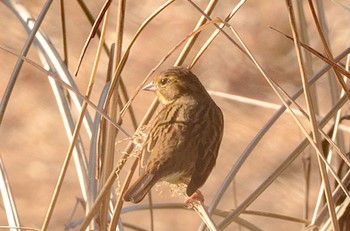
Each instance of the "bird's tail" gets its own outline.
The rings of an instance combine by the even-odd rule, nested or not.
[[[158,181],[157,176],[156,178],[154,174],[145,173],[147,174],[143,174],[132,186],[131,185],[124,195],[124,201],[128,201],[134,203],[139,203],[146,195],[154,184]]]

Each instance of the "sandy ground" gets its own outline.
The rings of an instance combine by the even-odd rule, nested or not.
[[[21,221],[24,226],[39,228],[43,221],[66,153],[69,145],[60,115],[46,75],[27,64],[24,64],[10,99],[0,130],[0,154],[7,172]],[[293,44],[284,37],[268,28],[268,25],[290,33],[286,7],[283,1],[275,0],[271,3],[248,1],[231,22],[267,73],[290,94],[300,87],[300,79]],[[247,58],[223,35],[219,35],[193,69],[208,90],[214,90],[280,104],[279,100],[267,83]],[[142,34],[132,49],[126,66],[122,74],[130,94],[164,56],[193,29],[200,15],[187,1],[177,1],[157,17]],[[219,209],[228,210],[233,209],[249,195],[289,154],[304,137],[289,115],[283,115],[259,144],[238,173],[234,183],[225,194],[224,198],[219,205]],[[252,139],[273,114],[273,110],[215,97],[214,99],[224,112],[225,120],[225,133],[217,165],[204,187],[203,191],[209,204],[226,175]],[[301,218],[303,214],[304,181],[301,155],[248,209],[277,213]],[[91,28],[75,1],[66,1],[68,27],[69,69],[73,74],[82,48]],[[63,230],[70,217],[77,199],[82,197],[74,165],[71,164],[64,183],[49,230]],[[16,53],[20,52],[27,36],[25,31],[14,15],[5,5],[0,4],[0,45]],[[349,29],[343,26],[349,19],[349,13],[330,1],[326,1],[326,16],[329,21],[329,33],[334,55],[347,48]],[[155,230],[196,230],[200,220],[191,210],[160,210],[155,212]],[[128,2],[125,27],[124,49],[142,23],[164,1],[155,0],[144,2]],[[42,26],[43,31],[47,34],[58,51],[62,54],[59,1],[54,1]],[[241,215],[263,230],[300,230],[302,226],[296,223],[249,215]],[[90,73],[98,40],[94,39],[89,47],[80,72],[76,80],[81,92],[85,91]],[[17,58],[0,49],[0,94],[3,95]],[[96,103],[104,85],[108,58],[103,54],[91,100]],[[148,92],[142,92],[135,100],[134,104],[137,120],[141,120],[154,96]],[[329,109],[330,99],[326,79],[317,84],[320,100],[320,114],[323,115]],[[123,221],[142,225],[148,230],[149,222],[148,211],[123,214]],[[319,185],[319,176],[314,155],[311,151],[312,167],[312,175],[310,211],[313,211],[314,201]],[[153,194],[157,202],[182,202],[183,198],[169,196],[169,189],[161,186]],[[234,5],[231,1],[219,1],[212,17],[225,18]],[[184,64],[188,65],[198,50],[215,29],[208,27],[199,38],[197,44]],[[37,17],[45,1],[22,1],[33,16]],[[114,38],[116,3],[114,3],[106,42],[110,45]],[[310,44],[317,49],[322,49],[314,27],[310,26],[306,29],[311,35]],[[95,16],[103,5],[102,1],[90,1],[85,1]],[[177,50],[160,69],[164,69],[173,64],[181,50]],[[31,47],[28,57],[36,62],[40,63],[35,47]],[[0,226],[7,223],[0,199]],[[122,141],[116,148],[116,158],[120,155],[126,142]],[[87,151],[90,145],[87,133],[82,133]],[[74,220],[82,218],[83,210],[80,206]],[[323,64],[316,60],[314,70],[319,69]],[[239,230],[237,225],[231,225],[228,230]],[[204,9],[206,1],[197,1]],[[90,113],[94,117],[94,110],[89,108]],[[304,106],[304,98],[298,101]],[[311,19],[307,16],[307,22],[311,24]],[[232,36],[232,32],[225,31]]]

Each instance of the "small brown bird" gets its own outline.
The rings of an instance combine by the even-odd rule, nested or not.
[[[140,202],[146,195],[154,184],[160,181],[166,181],[173,184],[179,184],[183,183],[187,185],[186,194],[191,198],[205,200],[198,189],[205,183],[215,164],[223,134],[223,115],[220,109],[214,102],[197,77],[188,69],[181,67],[173,67],[163,72],[154,79],[153,83],[148,85],[143,89],[156,91],[158,99],[164,106],[155,119],[142,149],[142,155],[148,156],[146,167],[140,177],[127,191],[124,196],[124,200],[136,203]]]

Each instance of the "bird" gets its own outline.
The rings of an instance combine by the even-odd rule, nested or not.
[[[195,75],[187,68],[179,66],[174,66],[156,75],[152,82],[144,87],[143,90],[155,91],[158,99],[163,106],[151,124],[149,131],[141,150],[141,155],[146,159],[144,168],[138,179],[128,188],[123,197],[124,201],[135,203],[139,203],[157,182],[164,181],[178,185],[183,184],[187,185],[186,192],[188,199],[185,201],[189,203],[194,200],[204,201],[203,195],[198,189],[203,186],[215,165],[223,135],[224,123],[223,113],[210,96],[196,75]]]

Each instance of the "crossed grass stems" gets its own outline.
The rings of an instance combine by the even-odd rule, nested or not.
[[[200,204],[194,204],[193,208],[204,221],[198,230],[203,230],[206,224],[210,230],[223,229],[234,222],[255,231],[260,228],[238,216],[242,214],[254,214],[306,224],[308,230],[318,226],[325,230],[329,229],[340,230],[338,219],[341,209],[336,211],[334,202],[345,194],[348,198],[337,208],[347,208],[350,198],[347,188],[350,178],[348,172],[341,178],[329,163],[333,155],[332,150],[340,156],[346,165],[350,166],[346,153],[343,153],[334,141],[341,135],[338,131],[341,127],[341,121],[348,118],[341,115],[341,111],[349,96],[345,81],[350,76],[347,71],[348,61],[345,65],[340,62],[349,54],[349,48],[333,59],[324,34],[321,29],[322,25],[317,17],[312,1],[308,1],[310,10],[323,45],[325,56],[300,41],[305,37],[306,22],[300,17],[301,36],[297,33],[295,16],[292,2],[286,0],[286,6],[288,10],[292,35],[287,37],[294,43],[300,69],[300,74],[303,85],[294,95],[290,96],[272,79],[267,75],[229,22],[236,12],[244,5],[245,1],[240,1],[225,19],[209,18],[218,1],[210,1],[204,11],[191,0],[186,1],[202,15],[193,31],[180,41],[151,71],[130,97],[121,77],[134,43],[146,27],[164,10],[168,9],[174,0],[168,1],[161,6],[142,24],[129,44],[126,51],[122,53],[126,1],[119,1],[116,33],[118,38],[111,49],[105,44],[104,39],[109,18],[109,9],[112,1],[106,1],[97,19],[94,19],[83,1],[78,1],[93,27],[81,56],[82,66],[85,51],[89,48],[89,43],[95,35],[99,35],[99,43],[89,83],[85,94],[80,93],[67,69],[68,52],[65,31],[64,1],[61,1],[63,38],[64,44],[64,61],[60,57],[54,47],[50,46],[44,33],[38,30],[52,2],[48,1],[36,21],[29,20],[30,14],[16,6],[12,0],[3,1],[8,7],[13,9],[19,19],[31,32],[21,54],[17,54],[18,60],[7,89],[14,86],[22,63],[27,62],[48,75],[58,103],[64,108],[61,112],[70,135],[70,145],[46,217],[40,230],[47,230],[50,223],[71,157],[75,156],[75,165],[77,169],[87,213],[85,218],[79,224],[81,230],[96,228],[96,214],[101,230],[115,230],[117,225],[142,229],[132,224],[118,223],[122,212],[132,212],[137,210],[150,209],[151,229],[153,229],[153,209],[183,208],[183,204],[154,204],[151,197],[148,205],[139,205],[123,208],[121,197],[137,167],[138,158],[134,158],[134,162],[129,169],[123,169],[125,163],[135,157],[144,137],[143,131],[156,110],[158,103],[155,99],[141,122],[137,124],[132,107],[132,102],[144,84],[172,54],[183,46],[183,50],[174,65],[182,65],[200,33],[210,27],[215,27],[215,30],[199,51],[188,67],[192,68],[220,32],[253,63],[281,101],[282,105],[263,127],[243,152],[224,180],[208,208]],[[293,119],[306,137],[299,145],[263,183],[232,211],[222,211],[216,208],[224,193],[254,148],[285,111],[291,114]],[[312,219],[291,217],[258,211],[246,210],[298,156],[308,145],[312,146],[317,154],[322,180],[318,201]],[[324,118],[317,118],[316,110],[313,106],[316,99],[309,87],[328,72],[331,68],[334,74],[332,86],[341,85],[342,89],[341,98],[335,96],[336,102]],[[108,81],[97,105],[89,100],[93,87],[96,72],[103,50],[109,54],[110,62],[107,77]],[[80,143],[79,133],[83,122],[91,138],[90,152],[88,163]],[[311,53],[327,64],[309,79],[306,77]],[[26,52],[35,39],[39,43],[38,52],[44,67],[25,58]],[[123,140],[122,136],[126,137],[130,142],[118,161],[114,167],[115,140]],[[65,95],[60,86],[68,88],[73,103],[81,113],[75,125]],[[6,209],[10,227],[21,227],[15,206]],[[127,112],[136,130],[133,136],[122,124]],[[294,101],[303,94],[307,107],[307,113]],[[118,181],[119,194],[115,202],[109,199],[114,192],[111,188]],[[11,90],[4,93],[1,112],[1,121],[6,109],[4,99],[11,97]],[[333,131],[327,134],[321,129],[334,118]],[[97,113],[93,122],[86,110],[88,105],[93,107]],[[237,100],[237,96],[216,92],[210,93],[228,99]],[[332,193],[330,186],[329,174],[333,176],[338,185]],[[212,214],[223,217],[222,221],[217,226],[211,219]],[[124,182],[119,179],[119,173],[123,170],[129,172]],[[309,122],[309,128],[304,127],[298,116],[306,118]],[[14,205],[9,188],[7,186],[8,196],[5,200]],[[102,149],[106,154],[102,169],[100,155]],[[97,190],[96,174],[100,177],[102,188]],[[326,204],[322,207],[323,190],[326,196]],[[330,149],[324,150],[321,145],[328,142]],[[264,102],[249,101],[263,107]],[[325,17],[320,10],[319,17]],[[79,74],[79,64],[75,74]],[[2,179],[6,178],[6,174],[2,174]],[[102,23],[102,30],[97,30]],[[32,231],[38,229],[25,228]],[[308,204],[306,200],[305,205],[307,210]],[[116,108],[123,108],[119,112]],[[111,220],[106,219],[110,216]]]

